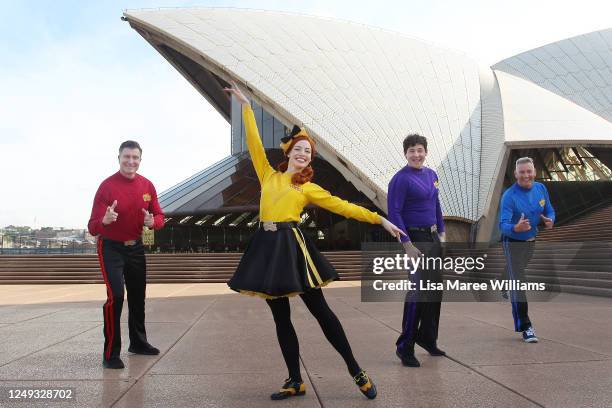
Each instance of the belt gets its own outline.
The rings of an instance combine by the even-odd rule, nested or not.
[[[259,226],[265,230],[263,231],[276,231],[279,229],[287,229],[294,228],[298,227],[298,226],[297,222],[282,222],[264,221],[260,221]]]
[[[425,227],[417,227],[415,226],[407,227],[408,231],[417,231],[421,232],[432,233],[437,232],[437,226],[435,225],[431,225],[433,226]]]
[[[534,242],[536,241],[535,237],[531,238],[527,240],[520,240],[509,237],[506,237],[507,240],[511,242]]]
[[[142,242],[142,240],[140,239],[133,240],[123,241],[112,240],[107,238],[102,238],[106,241],[126,246],[133,246],[137,244]]]

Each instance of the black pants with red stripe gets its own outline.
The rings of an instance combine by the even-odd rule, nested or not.
[[[120,321],[124,298],[124,285],[127,290],[128,308],[129,313],[128,320],[130,343],[133,347],[138,347],[147,343],[145,324],[146,267],[144,247],[140,239],[135,245],[126,246],[121,242],[113,241],[100,237],[98,241],[98,255],[104,280],[107,288],[107,300],[103,306],[104,324],[104,360],[119,357],[121,346]]]

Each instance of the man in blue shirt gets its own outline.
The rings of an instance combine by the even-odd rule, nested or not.
[[[524,157],[516,161],[514,174],[517,181],[505,191],[502,197],[500,207],[500,220],[499,225],[502,235],[502,243],[506,261],[506,273],[508,279],[524,281],[524,271],[533,254],[538,224],[542,221],[546,229],[552,229],[555,218],[555,212],[550,202],[548,191],[544,185],[534,181],[535,175],[535,169],[532,158]],[[523,340],[529,343],[539,342],[528,315],[528,305],[524,290],[511,290],[510,293],[515,331],[522,332]]]

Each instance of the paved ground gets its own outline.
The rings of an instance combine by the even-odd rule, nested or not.
[[[366,400],[351,382],[341,359],[326,341],[317,324],[299,299],[292,300],[293,320],[300,338],[304,379],[307,383],[307,396],[274,403],[267,396],[279,387],[286,373],[275,336],[272,318],[264,301],[231,293],[222,284],[169,284],[148,286],[147,325],[150,341],[161,349],[161,356],[151,357],[124,354],[125,370],[104,370],[101,365],[102,336],[101,307],[105,293],[104,285],[0,286],[0,386],[6,394],[7,387],[35,388],[72,387],[76,389],[76,402],[44,406],[189,407],[396,407],[495,406],[514,407],[547,406],[551,407],[612,406],[612,299],[564,294],[547,303],[530,303],[530,313],[541,343],[525,345],[513,331],[509,303],[443,303],[439,343],[450,355],[446,358],[433,358],[418,350],[422,368],[403,368],[394,354],[394,344],[401,321],[402,303],[361,303],[359,289],[354,282],[333,284],[324,290],[329,302],[343,323],[358,360],[378,384],[379,396],[375,401]],[[30,403],[8,403],[5,399],[0,405],[20,407],[35,405]]]

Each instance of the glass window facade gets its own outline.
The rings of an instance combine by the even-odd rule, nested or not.
[[[612,172],[606,163],[605,158],[612,153],[612,148],[604,148],[600,147],[593,149],[588,146],[567,146],[567,147],[512,150],[504,183],[504,189],[515,182],[514,171],[515,161],[521,157],[531,157],[534,161],[536,172],[536,180],[545,184],[549,192],[551,200],[557,215],[557,222],[562,222],[575,214],[601,204],[612,197]]]
[[[253,101],[251,105],[255,115],[256,120],[263,144],[266,149],[274,149],[278,148],[281,142],[281,138],[284,137],[288,129],[282,122],[266,111],[260,106]],[[231,121],[232,135],[231,153],[235,154],[248,151],[245,140],[245,132],[243,120],[241,112],[241,105],[232,97],[231,107],[232,117]]]
[[[514,180],[513,172],[516,159],[527,156],[533,158],[536,169],[536,180],[541,181],[557,182],[578,181],[584,182],[593,181],[612,181],[612,170],[601,160],[587,146],[572,146],[568,147],[514,150],[511,155],[507,170],[506,185],[511,184]]]

